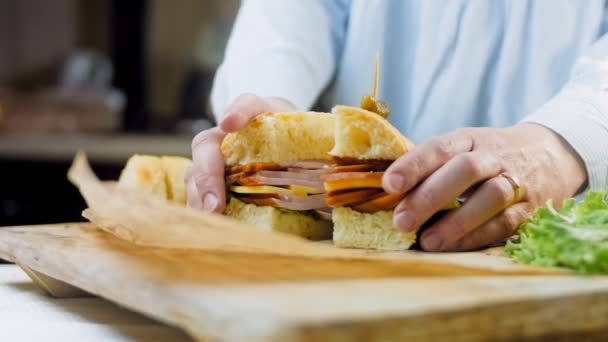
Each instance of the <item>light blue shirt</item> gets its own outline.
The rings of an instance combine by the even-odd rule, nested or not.
[[[419,143],[431,136],[467,126],[505,127],[523,120],[541,124],[554,130],[567,140],[585,161],[591,188],[605,187],[608,161],[608,14],[608,2],[600,0],[452,0],[244,0],[229,42],[223,63],[217,72],[212,98],[214,113],[218,119],[228,104],[241,93],[249,92],[264,96],[279,96],[289,100],[301,110],[307,110],[325,93],[323,103],[358,105],[361,95],[371,92],[376,51],[381,55],[379,97],[390,104],[392,112],[388,119],[414,142]]]

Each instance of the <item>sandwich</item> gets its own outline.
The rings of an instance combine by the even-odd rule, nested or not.
[[[267,113],[256,117],[241,131],[228,134],[223,141],[221,148],[225,161],[225,180],[228,202],[225,211],[226,215],[271,231],[278,231],[293,234],[313,240],[331,239],[332,233],[331,210],[325,202],[326,195],[321,176],[329,170],[332,160],[328,152],[334,147],[334,116],[328,113],[306,112],[292,112],[290,113]]]
[[[290,113],[267,113],[254,118],[244,130],[226,135],[221,147],[226,163],[225,181],[229,201],[224,214],[272,231],[286,232],[316,240],[340,237],[341,246],[374,246],[367,243],[350,243],[343,232],[336,233],[332,231],[332,220],[336,223],[335,208],[341,204],[337,199],[345,192],[341,190],[332,191],[332,180],[324,182],[322,178],[333,172],[333,177],[338,177],[342,174],[336,171],[337,166],[333,165],[336,160],[346,162],[350,158],[338,159],[340,155],[361,157],[357,155],[365,146],[373,143],[367,137],[365,122],[360,122],[349,131],[344,127],[349,124],[333,114],[313,112],[294,112]],[[388,115],[388,105],[377,100],[379,59],[376,55],[374,86],[373,95],[366,95],[362,100],[362,106],[373,110],[377,113]],[[345,212],[339,214],[337,223],[343,228],[352,222],[348,218],[360,213],[345,207],[337,210]],[[385,142],[387,152],[395,144]],[[347,107],[337,106],[337,112],[342,113]],[[393,150],[391,156],[408,147]],[[374,218],[369,224],[383,223]],[[360,191],[353,196],[363,196]]]
[[[388,106],[367,98],[367,109],[339,105],[333,108],[332,113],[307,112],[267,113],[257,116],[244,129],[226,136],[221,146],[225,162],[225,181],[227,196],[226,215],[267,230],[288,233],[314,240],[332,239],[337,247],[388,250],[406,250],[416,241],[416,233],[399,231],[393,224],[393,211],[404,195],[387,194],[382,187],[382,176],[392,162],[413,148],[414,144],[400,133],[385,117],[388,113]],[[185,206],[187,196],[183,179],[186,168],[192,163],[189,159],[178,157],[136,155],[130,158],[119,179],[118,186],[132,188]]]
[[[327,193],[326,203],[333,208],[333,240],[335,245],[339,247],[366,248],[388,250],[406,250],[416,241],[416,232],[402,232],[394,226],[391,213],[404,196],[385,193],[382,187],[382,179],[384,172],[392,162],[413,148],[414,144],[404,136],[381,115],[365,109],[345,106],[335,106],[332,111],[335,117],[335,145],[329,153],[334,163],[329,173],[323,175],[324,187]]]
[[[241,131],[227,135],[221,147],[226,162],[225,181],[228,198],[225,214],[268,230],[285,232],[316,240],[332,238],[337,247],[389,250],[406,250],[416,241],[416,232],[401,232],[393,224],[393,210],[404,196],[389,194],[382,189],[382,179],[384,172],[392,162],[413,148],[414,144],[400,133],[384,116],[388,111],[377,112],[355,107],[335,106],[331,114],[310,112],[278,113],[267,113],[255,118]]]
[[[163,156],[141,155],[136,154],[130,157],[121,173],[118,183],[118,187],[133,189],[150,195],[158,198],[162,198],[178,204],[185,205],[187,201],[187,193],[184,181],[184,176],[186,169],[191,163],[191,159],[174,156]]]

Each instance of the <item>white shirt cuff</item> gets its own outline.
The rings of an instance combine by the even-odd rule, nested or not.
[[[551,129],[562,137],[582,159],[585,165],[588,179],[588,189],[594,190],[606,187],[608,171],[608,94],[585,88],[566,87],[556,96],[535,112],[523,119],[522,122],[536,123]]]

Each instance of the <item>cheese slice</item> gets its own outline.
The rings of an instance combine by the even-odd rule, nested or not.
[[[382,188],[382,179],[378,177],[379,178],[358,178],[342,179],[333,181],[329,181],[324,183],[325,190],[328,192],[343,190],[363,188]]]
[[[231,186],[229,190],[236,193],[247,194],[280,194],[293,195],[297,194],[293,191],[285,188],[263,185],[257,185],[255,186]]]
[[[353,209],[360,212],[367,212],[369,213],[384,210],[391,210],[396,207],[404,196],[399,194],[390,194],[384,193],[383,195],[374,198],[364,203],[354,206]]]
[[[379,194],[383,190],[379,189],[361,189],[359,190],[355,190],[328,196],[325,201],[328,206],[333,207],[351,206],[360,203],[367,201],[371,197]]]
[[[325,192],[325,190],[323,189],[310,187],[306,186],[296,185],[290,185],[289,184],[288,189],[292,191],[294,194],[302,196],[310,194],[320,194]]]

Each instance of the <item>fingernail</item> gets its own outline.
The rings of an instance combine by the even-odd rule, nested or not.
[[[439,251],[441,247],[442,243],[442,241],[439,235],[435,233],[430,233],[426,235],[425,235],[422,240],[422,244],[425,250],[434,251]]]
[[[203,200],[203,209],[207,211],[213,211],[216,207],[218,203],[218,199],[216,195],[213,193],[208,193],[204,195]]]
[[[399,174],[393,174],[389,176],[388,181],[388,185],[389,189],[386,189],[391,192],[398,193],[402,192],[405,185],[405,180],[403,176]]]
[[[399,213],[394,219],[394,223],[397,228],[403,231],[411,231],[415,230],[415,219],[412,214],[406,211]]]

